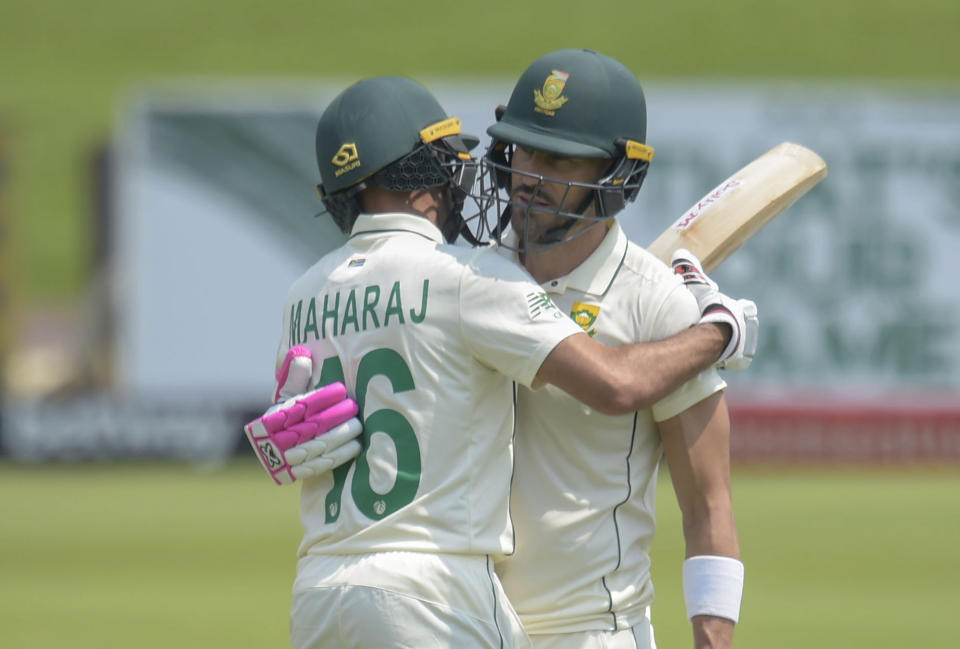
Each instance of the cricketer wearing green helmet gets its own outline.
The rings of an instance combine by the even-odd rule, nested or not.
[[[514,88],[508,104],[497,109],[497,122],[487,130],[493,141],[484,159],[486,174],[481,190],[486,207],[493,208],[498,219],[488,226],[495,237],[503,244],[506,225],[513,219],[520,249],[555,245],[586,231],[589,225],[616,215],[637,196],[654,153],[646,144],[646,107],[643,91],[635,76],[623,65],[611,58],[589,50],[568,49],[550,53],[538,59],[526,69]],[[533,178],[539,182],[523,186],[523,192],[512,191],[509,186],[511,174],[523,173],[510,165],[517,147],[548,153],[557,157],[596,160],[601,174],[588,180],[564,180],[565,186],[550,204],[545,200],[544,183],[551,181],[549,177]],[[534,233],[530,219],[532,212],[547,212],[565,217],[547,230]],[[509,192],[507,197],[501,196],[501,189]]]
[[[467,150],[478,143],[476,138],[461,134],[461,121],[455,117],[449,117],[431,93],[414,81],[401,77],[385,76],[360,81],[336,97],[323,112],[316,129],[316,156],[322,182],[317,188],[328,212],[343,232],[349,234],[360,211],[358,195],[371,185],[402,192],[438,187],[446,189],[449,204],[442,231],[447,241],[453,242],[465,229],[462,217],[463,202],[475,180],[478,166]]]
[[[618,423],[692,378],[727,352],[736,330],[714,323],[689,328],[699,314],[696,300],[676,278],[669,285],[687,294],[671,338],[641,345],[605,346],[562,312],[531,276],[492,245],[474,247],[451,244],[463,222],[456,220],[474,164],[460,135],[460,121],[445,114],[426,89],[409,80],[387,77],[363,81],[346,89],[327,107],[318,124],[316,145],[323,201],[350,238],[320,258],[289,286],[283,306],[274,407],[246,427],[251,443],[275,484],[299,482],[302,534],[292,595],[290,629],[293,649],[450,647],[529,649],[530,642],[494,571],[494,562],[515,551],[511,490],[518,473],[537,479],[538,465],[514,467],[513,449],[517,423],[517,388],[569,394],[577,410],[602,412]],[[351,424],[357,443],[345,444],[350,428],[329,410],[359,418]],[[356,403],[326,408],[328,388],[336,399],[350,394]],[[592,321],[606,337],[606,313],[597,311]],[[562,93],[546,92],[548,106],[560,101]],[[567,440],[558,438],[543,445],[566,449]],[[568,403],[555,415],[571,417]]]
[[[730,424],[724,394],[727,385],[716,369],[744,369],[751,359],[743,356],[704,370],[654,404],[626,415],[610,416],[592,410],[560,390],[517,388],[515,472],[509,501],[516,534],[516,551],[496,564],[504,587],[536,649],[654,648],[650,551],[655,531],[655,502],[658,468],[665,457],[682,514],[687,558],[683,563],[684,589],[696,647],[730,647],[739,610],[744,577],[731,503],[729,455]],[[495,212],[489,226],[503,255],[522,264],[556,305],[596,341],[612,345],[662,340],[699,322],[727,322],[743,342],[749,301],[726,298],[702,272],[697,260],[683,251],[674,252],[675,271],[626,237],[616,217],[636,197],[654,153],[646,143],[646,101],[637,77],[618,61],[592,50],[566,49],[545,54],[525,69],[488,132],[493,140],[484,157],[479,196],[483,206]]]

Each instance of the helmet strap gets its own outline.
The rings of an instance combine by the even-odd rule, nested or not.
[[[358,194],[369,186],[366,181],[362,181],[346,189],[332,194],[326,194],[323,185],[317,185],[317,189],[326,210],[343,233],[350,234],[357,217],[361,211]]]

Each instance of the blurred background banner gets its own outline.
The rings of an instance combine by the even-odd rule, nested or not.
[[[925,91],[910,94],[814,84],[717,86],[648,83],[649,141],[658,151],[639,199],[619,219],[634,242],[646,244],[692,204],[730,174],[782,140],[794,140],[819,152],[829,164],[829,177],[730,258],[715,275],[727,292],[752,296],[762,307],[763,329],[757,359],[749,372],[729,374],[730,382],[755,395],[809,392],[857,397],[909,393],[960,393],[960,307],[952,275],[943,266],[960,247],[960,95]],[[274,346],[263,342],[280,339],[280,310],[287,285],[324,253],[344,240],[320,205],[314,191],[313,131],[320,109],[339,88],[322,86],[309,99],[298,92],[248,87],[218,94],[180,89],[174,102],[163,91],[147,91],[127,109],[117,144],[115,267],[118,385],[141,395],[185,391],[244,401],[261,401],[271,388]],[[485,136],[495,106],[509,96],[510,80],[494,87],[429,83],[450,113],[462,117],[466,131]]]
[[[16,285],[13,275],[15,269],[14,262],[14,246],[11,234],[12,228],[12,217],[9,197],[11,182],[11,150],[7,125],[0,121],[0,388],[4,388],[4,375],[2,370],[6,365],[14,340],[13,292]]]
[[[736,425],[755,408],[805,406],[825,427],[835,409],[859,413],[921,400],[922,410],[907,409],[914,429],[923,413],[960,407],[960,340],[953,276],[942,268],[958,252],[960,62],[951,44],[960,13],[956,1],[816,0],[802,4],[684,0],[673,3],[556,0],[548,5],[489,0],[479,12],[423,0],[306,5],[288,0],[198,5],[172,0],[143,11],[112,0],[97,2],[95,11],[68,3],[10,0],[0,13],[0,291],[0,347],[4,393],[0,416],[0,448],[24,453],[33,434],[75,414],[71,437],[91,436],[62,450],[87,447],[162,411],[206,427],[196,404],[205,404],[237,422],[261,409],[269,394],[283,295],[289,282],[340,239],[314,194],[313,123],[331,97],[356,79],[383,74],[406,75],[427,84],[473,133],[484,136],[495,106],[506,101],[519,72],[542,53],[565,47],[593,47],[622,61],[645,85],[649,107],[649,143],[658,150],[639,200],[620,218],[632,239],[644,245],[729,174],[783,140],[794,140],[819,152],[830,165],[829,177],[734,255],[715,274],[726,291],[756,299],[763,321],[758,359],[748,373],[728,375]],[[209,449],[243,448],[235,425],[232,439]],[[734,459],[757,456],[738,448]]]
[[[948,262],[960,248],[960,92],[919,85],[907,91],[846,84],[806,83],[695,84],[657,82],[646,84],[649,113],[648,142],[658,151],[638,200],[619,217],[630,238],[644,246],[726,177],[779,142],[790,139],[816,150],[829,164],[829,177],[734,254],[714,275],[728,293],[751,296],[761,307],[762,333],[756,361],[748,372],[728,374],[734,405],[743,415],[735,459],[767,457],[770,447],[755,408],[830,403],[816,425],[793,427],[794,444],[778,445],[784,458],[798,457],[797,446],[821,449],[813,458],[835,457],[837,448],[861,448],[851,441],[832,446],[801,440],[823,428],[837,435],[830,412],[869,410],[871,404],[922,400],[942,410],[960,395],[960,304]],[[143,415],[136,405],[190,419],[200,402],[238,423],[265,406],[270,390],[285,290],[296,277],[344,238],[324,212],[315,191],[314,130],[320,111],[342,86],[265,84],[159,84],[143,87],[121,106],[111,141],[91,163],[97,199],[94,281],[85,301],[86,324],[56,364],[40,363],[37,355],[19,356],[23,369],[9,375],[30,393],[32,372],[43,367],[47,389],[73,399],[57,407],[84,420],[88,395],[99,404],[86,436],[75,430],[58,455],[104,443],[106,457],[126,452],[156,454],[162,443],[144,446],[97,432],[112,411],[112,428]],[[424,82],[485,146],[494,107],[509,97],[512,80],[481,83]],[[21,457],[44,455],[30,446],[31,432],[44,430],[44,409],[12,409],[7,447]],[[911,459],[960,459],[960,432],[947,428],[945,441],[905,455]],[[239,429],[228,424],[213,427],[228,439],[198,445],[216,457],[234,448]],[[170,435],[170,454],[181,457],[175,433],[158,426],[156,436]],[[922,407],[904,421],[921,428]],[[874,428],[868,418],[853,416],[860,429]],[[55,443],[48,437],[41,448],[52,454]],[[863,452],[864,459],[877,459],[876,450]]]

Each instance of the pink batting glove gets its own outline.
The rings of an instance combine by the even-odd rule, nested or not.
[[[277,485],[293,483],[295,479],[284,453],[289,449],[320,436],[355,417],[359,411],[355,401],[348,398],[345,386],[338,382],[287,401],[278,408],[246,424],[244,430],[261,463]]]
[[[359,411],[355,401],[348,398],[345,386],[338,382],[298,396],[292,396],[282,403],[273,406],[262,416],[246,424],[244,431],[260,462],[277,485],[293,483],[296,479],[285,456],[287,450],[322,435],[355,417]],[[313,367],[309,350],[304,347],[295,347],[289,351],[277,375],[278,386],[275,394],[277,398],[287,397],[294,390],[304,390],[309,384],[309,376],[304,365]]]
[[[277,384],[273,400],[274,404],[278,404],[291,398],[309,391],[312,374],[312,354],[307,346],[299,345],[291,348],[287,353],[281,366],[277,371],[276,376]]]

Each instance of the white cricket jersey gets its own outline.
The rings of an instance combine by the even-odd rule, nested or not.
[[[359,458],[325,475],[302,481],[301,516],[304,533],[299,555],[408,551],[499,555],[512,550],[513,536],[508,507],[513,464],[511,443],[515,424],[513,382],[530,385],[548,353],[562,340],[581,331],[554,304],[522,268],[498,255],[492,247],[472,248],[445,244],[439,229],[422,217],[406,214],[360,215],[346,244],[326,255],[291,286],[285,306],[280,358],[291,347],[302,343],[312,351],[316,384],[342,380],[361,407],[364,449]]]
[[[551,385],[537,391],[518,389],[518,428],[515,441],[516,467],[511,503],[516,535],[516,552],[496,565],[505,589],[530,634],[623,629],[642,621],[653,597],[649,554],[655,530],[655,490],[662,447],[656,422],[671,418],[726,386],[716,371],[711,367],[650,408],[626,416],[611,416],[596,412]],[[663,339],[688,327],[700,319],[696,300],[666,265],[629,240],[615,221],[598,249],[571,274],[543,284],[557,305],[598,341],[613,345]]]

